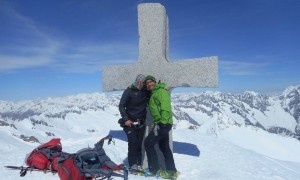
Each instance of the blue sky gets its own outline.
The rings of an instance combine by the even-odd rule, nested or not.
[[[239,93],[250,90],[262,93],[280,92],[290,85],[300,85],[300,0],[167,0],[155,1],[111,0],[0,0],[0,100],[18,100],[70,95],[84,93],[102,92],[102,84],[101,70],[103,66],[117,64],[127,64],[136,63],[138,59],[138,40],[137,7],[138,3],[159,2],[165,6],[169,18],[170,50],[170,61],[211,56],[218,56],[219,62],[219,88],[214,89],[196,88],[178,88],[173,92],[198,92],[208,90],[215,90],[224,92]]]

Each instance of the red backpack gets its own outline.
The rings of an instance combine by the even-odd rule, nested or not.
[[[72,160],[71,158],[66,160],[61,164],[59,166],[58,173],[60,180],[85,180],[85,178],[84,174],[82,174],[78,168],[74,163],[73,158]]]
[[[26,159],[25,161],[28,166],[31,167],[42,170],[51,169],[57,171],[58,169],[56,165],[57,164],[53,165],[54,159],[61,155],[62,150],[62,146],[59,138],[53,138],[53,139],[46,143],[41,145],[32,151]]]

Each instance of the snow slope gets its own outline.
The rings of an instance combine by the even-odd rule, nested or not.
[[[300,180],[300,156],[299,125],[300,86],[288,87],[280,97],[266,97],[254,92],[246,92],[242,95],[235,95],[218,92],[206,92],[199,94],[178,94],[172,95],[172,102],[175,126],[173,130],[174,150],[174,157],[177,168],[181,173],[179,179],[228,179],[232,180],[251,179]],[[9,101],[0,101],[0,166],[11,165],[22,166],[26,153],[30,152],[41,143],[46,142],[55,137],[61,138],[64,152],[73,153],[88,146],[92,146],[101,138],[111,133],[115,139],[115,145],[105,145],[104,149],[110,158],[117,163],[127,163],[127,144],[125,135],[117,122],[120,116],[117,107],[121,94],[102,94],[96,93],[56,98],[50,98],[38,100],[13,102]],[[0,168],[0,179],[14,180],[19,179],[59,179],[57,175],[45,174],[37,172],[28,173],[24,178],[19,177],[19,172]],[[143,177],[130,175],[128,179],[146,179]]]
[[[300,179],[300,162],[283,161],[268,157],[269,156],[259,154],[251,150],[244,149],[221,138],[212,137],[189,129],[173,130],[174,150],[174,156],[177,167],[181,174],[179,179],[247,179],[251,180],[256,179],[279,179],[277,180],[288,179],[293,180]],[[105,125],[98,119],[93,121],[93,125],[98,122],[97,131],[89,134],[76,132],[70,136],[70,131],[66,131],[60,135],[62,140],[63,150],[67,152],[75,152],[83,147],[91,146],[101,138],[105,136],[110,132],[116,132],[115,145],[109,145],[105,144],[104,148],[111,159],[117,163],[122,163],[126,157],[127,143],[120,138],[122,132],[115,121],[106,120],[112,117],[106,117]],[[11,135],[4,131],[0,131],[1,138],[0,157],[1,159],[0,166],[11,165],[23,165],[24,156],[39,144],[27,143]],[[35,180],[43,178],[48,180],[55,179],[59,179],[57,175],[47,174],[36,172],[28,173],[24,178],[18,177],[18,171],[14,171],[1,168],[0,175],[8,180],[25,179]],[[130,175],[128,179],[145,179],[145,177]],[[74,121],[72,127],[81,127],[83,123]],[[295,155],[300,151],[299,143],[294,147],[296,152]],[[276,152],[278,149],[271,149],[270,151]],[[240,138],[248,138],[240,134]],[[264,134],[257,136],[263,138]],[[296,145],[291,143],[290,146]]]

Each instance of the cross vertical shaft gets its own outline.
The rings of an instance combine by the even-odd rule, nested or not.
[[[167,62],[168,56],[168,19],[164,8],[157,8],[158,4],[154,3],[152,4],[139,4],[138,7],[139,42],[139,63],[145,64],[149,62],[157,64],[163,59]]]

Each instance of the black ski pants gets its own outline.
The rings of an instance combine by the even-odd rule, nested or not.
[[[149,171],[154,173],[158,171],[159,169],[159,164],[158,157],[156,151],[154,147],[155,144],[158,143],[160,149],[163,154],[165,161],[166,170],[171,171],[177,171],[175,165],[172,151],[171,151],[169,143],[169,131],[171,130],[172,126],[171,124],[157,124],[156,126],[160,127],[157,131],[153,128],[145,140],[144,144],[147,155]]]
[[[146,126],[145,125],[137,127],[135,126],[127,127],[126,125],[123,130],[124,130],[127,136],[128,142],[128,162],[130,167],[135,164],[140,165],[142,165],[142,144],[144,136]]]

